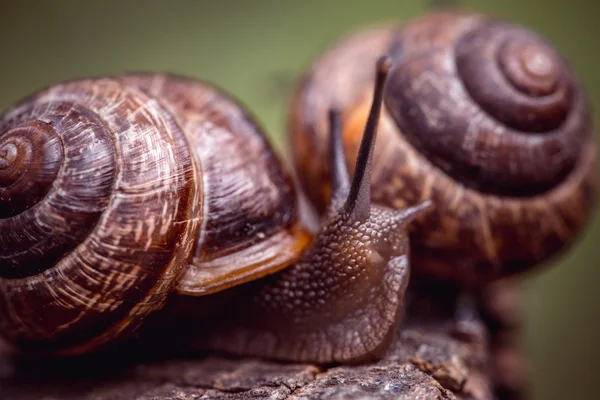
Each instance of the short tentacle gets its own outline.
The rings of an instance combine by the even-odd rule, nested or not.
[[[351,183],[346,164],[345,153],[341,136],[341,119],[340,110],[336,108],[332,108],[329,112],[330,149],[329,151],[332,185],[332,203],[335,208],[346,200],[349,192]]]

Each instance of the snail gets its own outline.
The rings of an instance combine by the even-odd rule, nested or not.
[[[251,116],[239,103],[209,84],[168,74],[135,74],[70,81],[51,86],[28,97],[6,112],[0,121],[0,334],[26,352],[56,355],[89,353],[134,333],[151,313],[162,308],[170,295],[203,296],[252,282],[255,290],[235,306],[245,315],[235,327],[214,335],[206,345],[219,350],[285,360],[323,362],[347,362],[373,357],[385,348],[397,326],[409,275],[407,229],[411,221],[431,208],[429,200],[404,209],[392,209],[370,203],[370,175],[375,134],[390,62],[384,56],[376,65],[376,86],[371,113],[352,182],[345,168],[339,112],[332,108],[329,113],[334,187],[334,197],[318,234],[314,237],[302,226],[291,178]]]
[[[0,334],[23,350],[51,354],[77,354],[94,351],[136,332],[149,315],[165,306],[168,297],[210,296],[243,288],[244,296],[234,306],[236,316],[208,335],[206,344],[210,349],[282,360],[324,363],[361,361],[382,355],[398,326],[409,276],[414,272],[473,286],[538,265],[572,242],[587,220],[595,198],[595,149],[588,106],[577,80],[560,55],[535,34],[523,28],[480,15],[445,12],[419,19],[400,29],[380,28],[349,38],[317,61],[295,94],[290,122],[290,139],[300,182],[323,216],[316,236],[303,227],[291,178],[253,118],[238,102],[209,84],[167,74],[136,74],[70,81],[41,90],[5,113],[0,121]],[[535,150],[518,150],[521,143],[536,145]],[[432,129],[422,137],[412,126]],[[516,97],[516,106],[505,95]]]
[[[393,208],[401,208],[431,198],[436,209],[416,222],[411,232],[411,264],[413,275],[455,284],[471,292],[494,280],[531,270],[566,249],[583,229],[592,212],[596,193],[596,151],[589,105],[577,77],[561,54],[543,38],[527,28],[482,14],[456,11],[437,11],[413,20],[402,27],[377,27],[350,35],[333,46],[314,62],[295,91],[289,119],[289,134],[294,162],[302,186],[319,210],[323,210],[331,195],[329,165],[323,161],[327,150],[326,111],[333,103],[341,109],[347,167],[352,171],[359,138],[359,128],[366,118],[373,80],[365,66],[384,52],[390,55],[393,63],[385,96],[372,172],[372,201]]]

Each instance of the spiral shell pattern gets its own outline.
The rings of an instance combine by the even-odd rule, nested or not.
[[[509,196],[527,196],[541,193],[553,187],[573,170],[591,130],[590,112],[580,86],[564,60],[550,45],[530,30],[504,22],[476,15],[439,14],[431,18],[423,18],[410,24],[396,36],[390,51],[398,62],[390,78],[386,100],[387,107],[406,139],[440,169],[457,180],[480,191]]]
[[[33,350],[66,352],[79,352],[106,342],[132,328],[151,311],[161,306],[181,275],[193,242],[190,238],[197,229],[198,187],[193,178],[195,171],[186,140],[177,123],[160,104],[140,91],[111,79],[89,79],[60,84],[42,91],[23,101],[4,115],[0,123],[0,332],[13,342]]]

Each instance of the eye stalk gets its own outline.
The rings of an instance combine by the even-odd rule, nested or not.
[[[337,214],[337,218],[349,220],[339,226],[349,225],[353,221],[358,221],[370,227],[369,231],[374,233],[371,239],[374,244],[378,242],[386,243],[390,250],[389,257],[393,254],[392,248],[401,247],[397,242],[404,241],[403,234],[398,237],[397,232],[401,231],[404,235],[404,227],[410,223],[415,218],[433,207],[432,202],[428,200],[415,206],[396,210],[371,205],[371,196],[370,192],[372,163],[378,125],[383,101],[387,78],[392,65],[389,56],[382,56],[377,61],[373,96],[371,108],[368,116],[356,162],[354,175],[351,183],[347,170],[345,152],[343,146],[340,111],[334,106],[328,112],[330,128],[330,166],[332,177],[332,198],[329,206],[330,214]],[[344,200],[343,206],[338,205]]]
[[[233,353],[286,360],[323,363],[363,361],[378,358],[388,346],[394,335],[402,313],[404,296],[409,279],[409,251],[407,227],[410,222],[433,207],[429,200],[405,209],[392,209],[371,204],[370,193],[371,169],[373,154],[386,80],[391,64],[388,57],[381,57],[377,63],[373,102],[362,140],[352,182],[349,178],[341,136],[341,120],[339,111],[333,107],[328,113],[330,132],[330,166],[333,192],[327,215],[316,238],[297,264],[257,283],[249,301],[242,308],[236,303],[231,324],[222,327],[209,341],[211,348]]]
[[[384,96],[384,91],[388,75],[391,68],[391,59],[387,56],[383,56],[377,62],[374,92],[372,105],[369,113],[359,151],[357,158],[355,172],[349,194],[345,204],[346,211],[352,214],[359,219],[365,219],[369,216],[369,212],[371,200],[370,189],[372,160],[380,114]]]

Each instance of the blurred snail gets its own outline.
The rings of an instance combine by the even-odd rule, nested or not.
[[[453,282],[472,289],[492,280],[526,270],[547,260],[570,244],[588,221],[595,198],[596,145],[593,136],[589,105],[575,75],[560,54],[542,38],[523,27],[482,15],[457,12],[436,12],[414,20],[400,28],[387,27],[375,28],[349,36],[316,60],[296,91],[289,123],[294,160],[302,186],[319,210],[324,210],[330,195],[329,165],[325,162],[327,147],[327,109],[333,104],[340,107],[348,168],[352,170],[360,136],[360,127],[366,119],[373,80],[366,66],[381,54],[388,53],[393,63],[385,95],[372,171],[372,201],[398,209],[431,198],[436,209],[417,222],[411,232],[411,266],[414,274]]]
[[[235,327],[209,338],[208,347],[240,354],[299,361],[342,362],[372,357],[384,349],[398,323],[409,273],[406,228],[410,221],[430,207],[430,201],[399,210],[370,204],[370,171],[376,128],[389,62],[384,57],[377,63],[376,88],[371,114],[352,183],[349,178],[339,135],[339,112],[329,111],[334,188],[334,196],[319,233],[315,238],[300,224],[293,182],[254,121],[240,105],[210,85],[184,78],[161,74],[128,75],[70,81],[46,88],[18,103],[0,119],[0,334],[23,350],[48,354],[75,354],[88,352],[133,333],[150,313],[163,307],[170,293],[192,296],[206,295],[264,277],[254,292],[235,306],[242,316]]]

